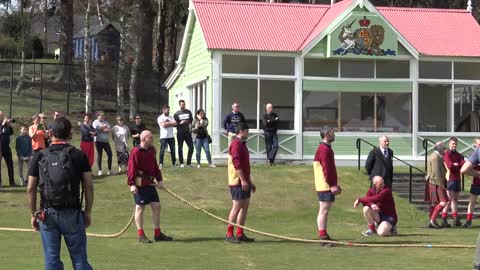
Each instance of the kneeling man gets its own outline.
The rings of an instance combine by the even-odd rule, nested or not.
[[[385,186],[383,178],[380,176],[376,176],[372,178],[373,183],[373,187],[368,190],[366,196],[357,199],[354,203],[354,209],[360,203],[364,204],[363,213],[368,225],[368,230],[362,233],[363,236],[370,236],[374,234],[377,234],[382,237],[397,234],[396,228],[397,218],[394,199],[392,194],[391,187]]]

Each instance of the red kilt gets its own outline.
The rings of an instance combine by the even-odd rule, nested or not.
[[[425,189],[425,201],[430,202],[436,204],[440,202],[447,202],[448,198],[446,190],[444,187],[440,187],[436,185],[426,182]]]

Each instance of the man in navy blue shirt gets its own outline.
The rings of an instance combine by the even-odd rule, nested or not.
[[[246,120],[244,116],[239,110],[239,104],[236,102],[232,104],[232,112],[226,115],[223,124],[225,131],[225,135],[227,135],[228,139],[228,146],[230,146],[232,140],[236,137],[235,128],[239,123],[245,123],[246,125]]]
[[[11,120],[3,115],[3,111],[0,111],[0,130],[1,156],[5,161],[7,167],[9,182],[10,186],[17,186],[14,180],[14,170],[13,165],[12,152],[10,146],[10,136],[13,135],[13,129],[10,124]],[[1,186],[1,174],[0,172],[0,188]],[[0,160],[1,163],[1,157]],[[0,167],[1,170],[1,164]]]

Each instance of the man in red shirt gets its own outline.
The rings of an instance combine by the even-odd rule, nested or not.
[[[475,206],[477,199],[480,194],[480,177],[478,176],[474,176],[470,191],[469,205],[468,206],[466,219],[467,219],[463,227],[466,228],[470,228],[472,224],[473,214],[474,209],[475,211]],[[476,149],[480,149],[480,137],[478,137],[474,139],[474,145]],[[466,164],[469,163],[470,166],[474,165],[473,166],[473,170],[478,171],[480,171],[480,165],[478,164],[473,164],[469,161],[467,161]],[[463,166],[461,170],[464,170]],[[476,154],[474,152],[472,155]]]
[[[380,176],[376,176],[372,179],[373,183],[373,187],[368,190],[366,196],[357,199],[354,203],[354,208],[356,208],[360,202],[364,205],[363,212],[368,225],[368,230],[362,233],[363,236],[370,236],[376,233],[380,236],[387,236],[397,234],[396,230],[397,216],[394,199],[392,194],[391,187],[385,186],[383,178]],[[378,224],[378,228],[376,228],[375,224]]]
[[[132,149],[128,165],[128,169],[127,174],[129,186],[134,198],[136,206],[135,211],[135,222],[137,227],[139,242],[144,243],[152,243],[145,235],[143,228],[143,216],[145,205],[150,204],[152,211],[152,219],[154,226],[154,241],[172,241],[173,239],[161,232],[160,225],[160,203],[158,194],[156,188],[163,187],[162,175],[157,163],[155,155],[156,153],[153,143],[153,136],[150,130],[143,130],[140,135],[140,145]]]
[[[246,145],[246,141],[248,137],[248,126],[244,123],[238,123],[235,128],[236,137],[232,141],[229,148],[228,167],[228,178],[233,204],[229,216],[229,222],[238,224],[243,226],[245,223],[250,201],[251,193],[256,191],[256,187],[253,182],[250,175],[250,162],[248,149]],[[226,239],[227,242],[237,244],[241,242],[252,242],[255,240],[246,236],[242,228],[237,228],[236,238],[234,235],[234,226],[229,224],[227,228]]]
[[[327,233],[327,224],[328,214],[335,200],[335,195],[340,194],[341,190],[337,183],[337,175],[334,157],[334,153],[331,147],[331,143],[335,140],[335,134],[333,129],[328,127],[323,127],[320,132],[322,140],[316,152],[313,163],[316,190],[319,201],[319,211],[317,217],[317,222],[319,238],[321,240],[332,240]],[[333,243],[322,243],[322,246],[331,247]]]
[[[462,226],[462,223],[460,222],[460,218],[457,213],[458,198],[461,190],[461,176],[460,169],[464,163],[464,159],[462,154],[461,154],[456,151],[458,138],[452,136],[449,139],[449,149],[445,151],[445,153],[443,157],[444,159],[445,166],[447,170],[446,176],[447,184],[447,193],[449,198],[449,202],[444,208],[442,212],[442,227],[448,227],[452,226],[447,222],[447,216],[449,205],[451,206],[452,213],[452,217],[454,221],[454,226]]]

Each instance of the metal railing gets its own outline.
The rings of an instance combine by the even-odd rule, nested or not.
[[[413,186],[413,170],[415,170],[419,172],[420,173],[425,174],[425,171],[424,171],[401,159],[395,156],[392,156],[392,158],[399,162],[400,162],[409,167],[409,200],[410,204],[412,202]],[[372,147],[372,148],[376,148],[378,147],[365,140],[361,138],[357,138],[356,142],[356,146],[358,153],[358,158],[357,156],[358,164],[358,170],[360,170],[361,164],[361,149],[362,143],[364,143]]]
[[[425,152],[425,172],[427,171],[428,153],[428,144],[430,143],[434,145],[437,143],[427,138],[424,138],[423,143],[423,148]],[[461,189],[462,193],[464,191],[465,183],[465,177],[463,173],[461,176]],[[462,154],[462,156],[464,159],[467,157]]]

